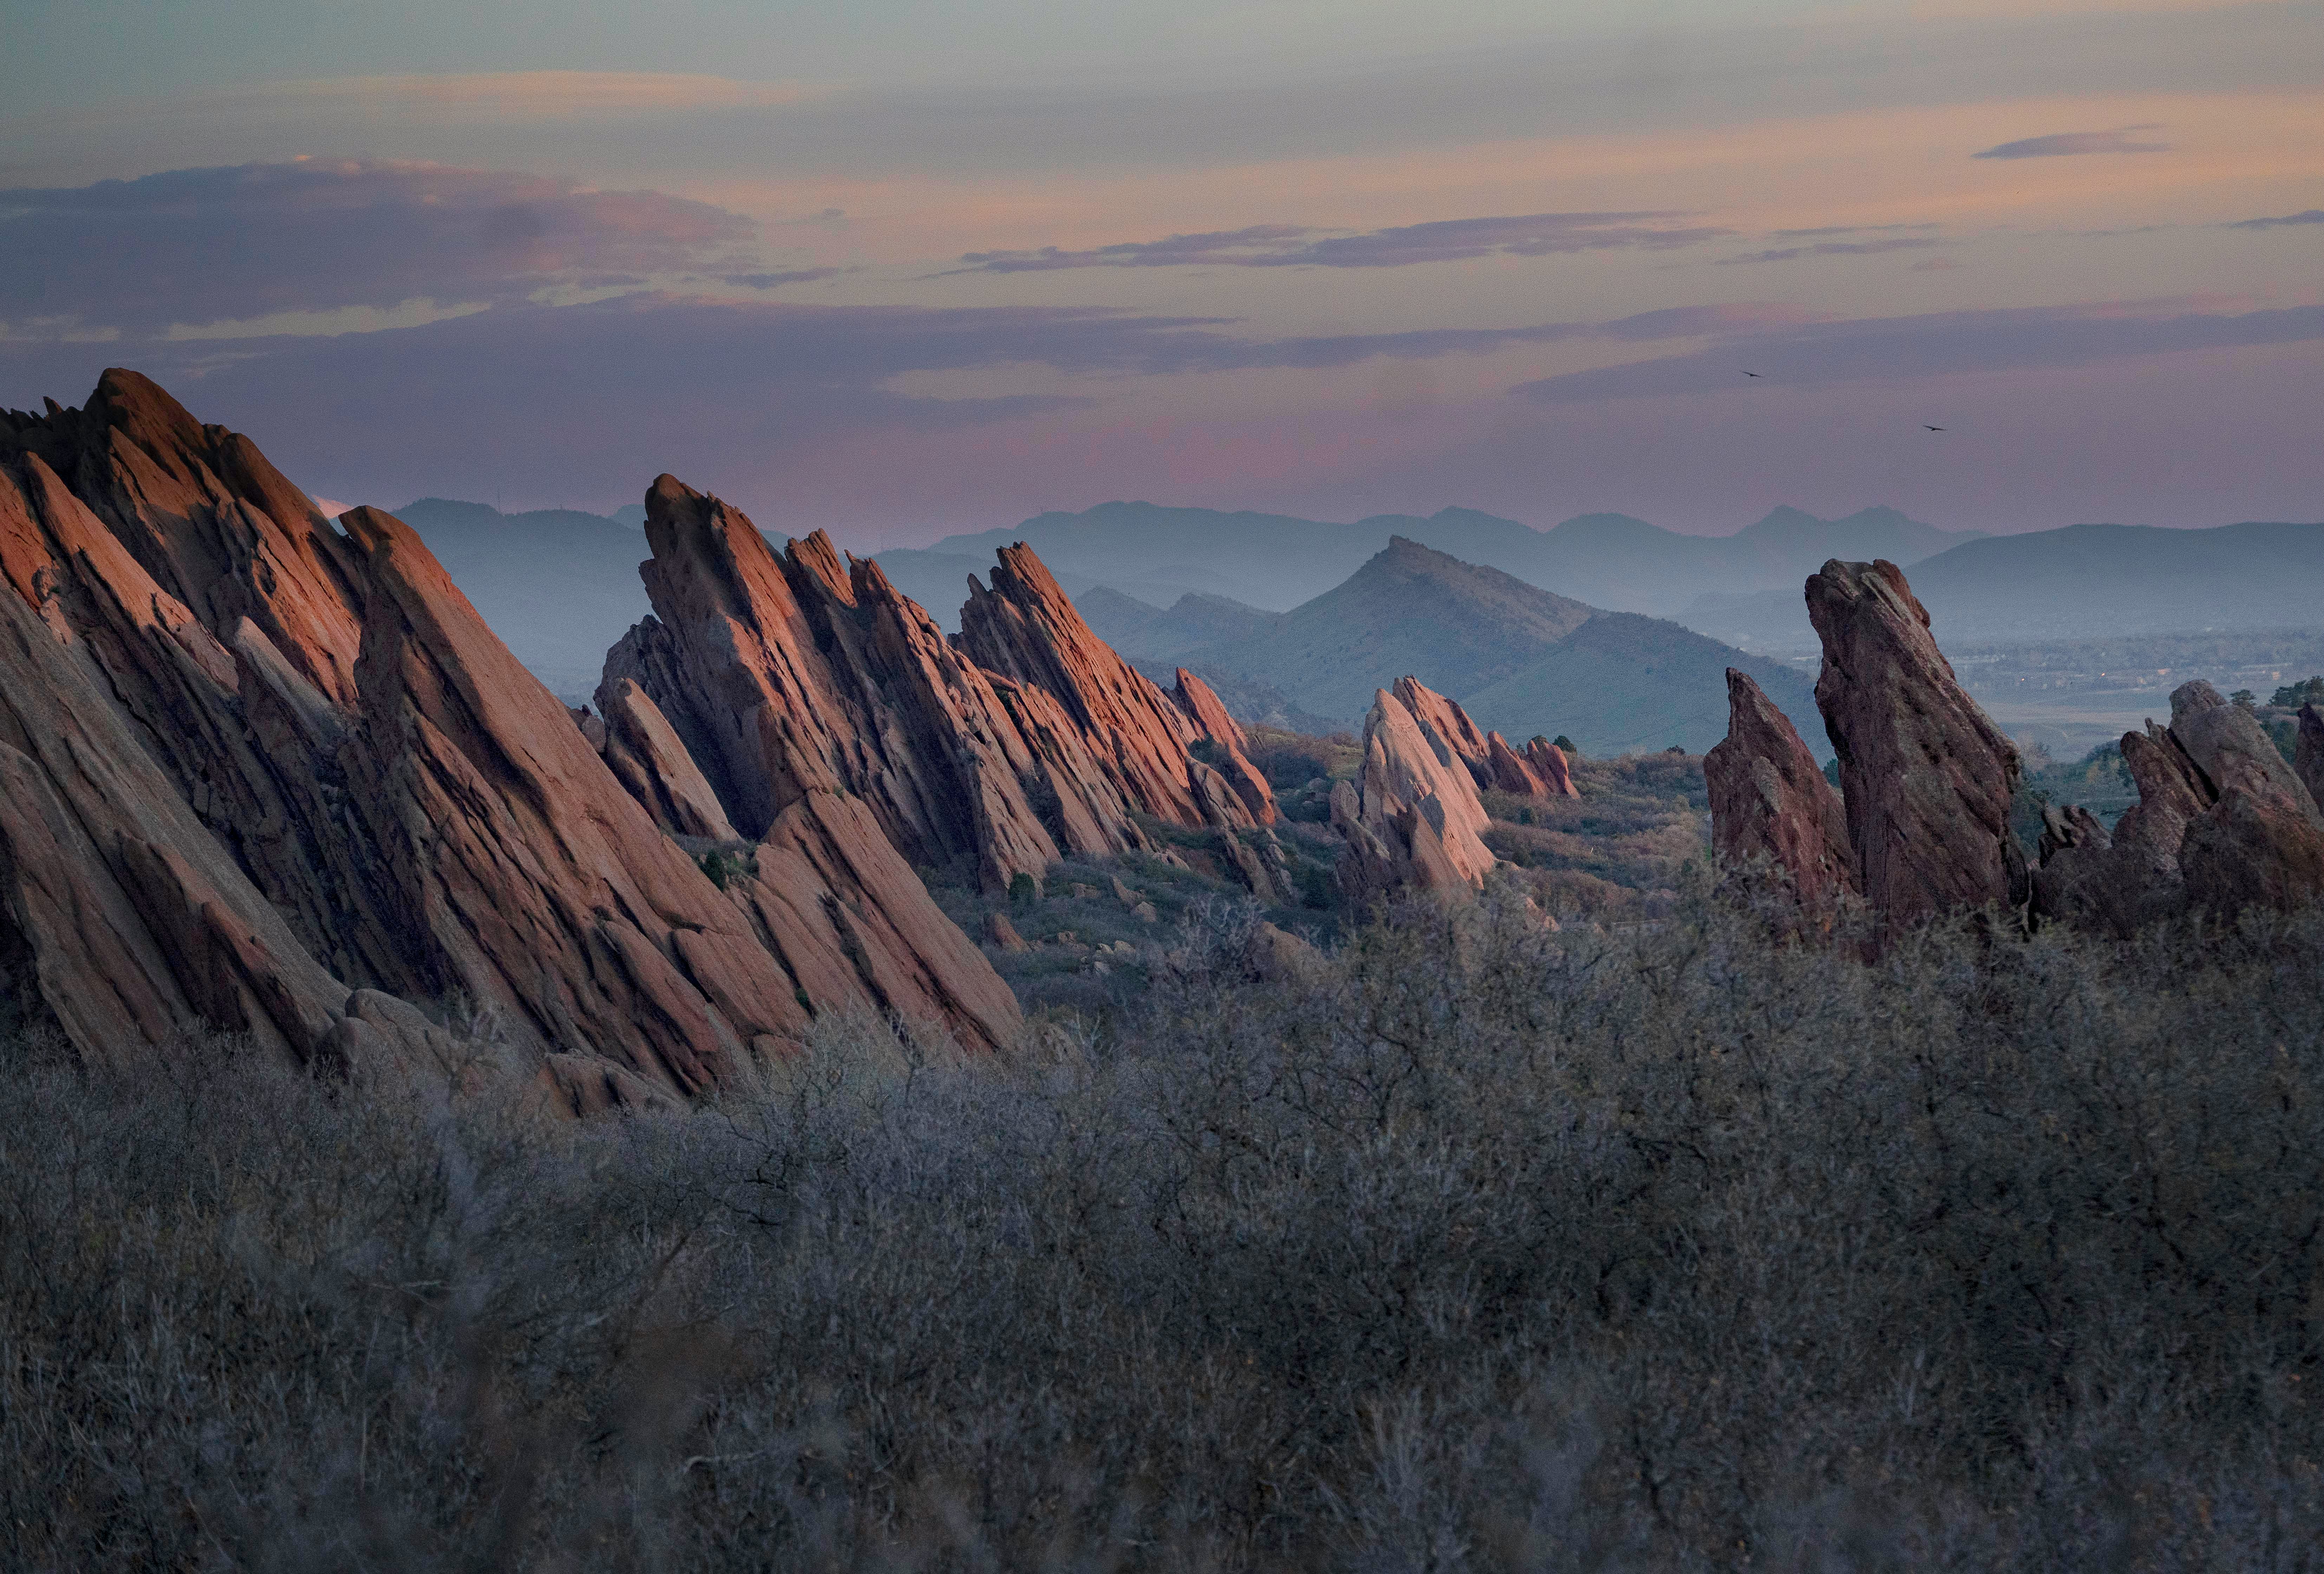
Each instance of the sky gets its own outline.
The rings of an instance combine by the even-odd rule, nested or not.
[[[860,551],[1122,499],[1342,519],[1470,506],[1541,526],[1596,511],[1718,534],[1786,502],[1829,517],[1880,502],[1948,529],[2011,531],[2097,520],[2180,527],[2324,515],[2324,4],[1773,0],[1062,0],[592,2],[0,0],[0,406],[78,405],[108,364],[147,372],[205,419],[244,430],[310,492],[392,508],[422,494],[611,511],[669,471],[788,534],[821,527]]]

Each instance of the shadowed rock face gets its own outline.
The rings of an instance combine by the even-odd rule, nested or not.
[[[1844,806],[1789,720],[1747,674],[1730,667],[1727,674],[1730,716],[1728,736],[1705,755],[1704,768],[1712,819],[1714,846],[1722,858],[1738,863],[1762,856],[1788,871],[1802,906],[1821,908],[1858,889]]]
[[[1930,633],[1929,619],[1895,564],[1834,561],[1806,582],[1807,608],[1824,649],[1815,695],[1838,756],[1846,817],[1862,893],[1877,918],[1890,933],[1948,910],[2016,903],[2024,895],[2024,857],[2008,826],[2011,800],[2021,772],[2017,751],[1960,687]]]
[[[2173,691],[2171,734],[2200,773],[2213,800],[2188,826],[2178,851],[2189,902],[2224,916],[2254,905],[2284,911],[2324,897],[2324,815],[2293,768],[2286,763],[2253,715],[2200,679]]]
[[[816,1007],[865,1007],[943,1021],[973,1045],[1003,1042],[1018,1022],[1008,991],[862,811],[826,791],[804,791],[774,819],[756,863],[722,890],[659,829],[560,704],[517,665],[410,530],[376,511],[353,511],[341,536],[235,435],[199,426],[143,378],[110,373],[88,410],[0,419],[0,961],[36,981],[44,1010],[87,1054],[202,1018],[304,1058],[426,1051],[443,1036],[407,1003],[457,991],[495,1011],[518,1046],[616,1063],[659,1087],[693,1091],[719,1077],[742,1046],[780,1054]],[[669,730],[633,702],[617,718],[671,810],[704,814],[706,790]]]
[[[1489,820],[1464,760],[1451,746],[1452,738],[1484,741],[1458,705],[1406,677],[1392,690],[1378,690],[1363,732],[1365,758],[1358,788],[1342,782],[1332,796],[1333,821],[1349,844],[1341,862],[1341,880],[1353,899],[1363,901],[1402,889],[1455,895],[1480,888],[1495,861],[1481,839]]]

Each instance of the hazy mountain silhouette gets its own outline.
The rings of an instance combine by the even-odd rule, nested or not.
[[[2324,605],[2324,524],[2248,522],[2200,530],[2095,524],[1970,541],[1910,566],[1912,584],[1941,636],[1950,640],[2030,641],[2220,630],[2255,630],[2315,624]],[[1687,625],[1715,637],[1773,649],[1811,649],[1815,642],[1796,586],[1775,591],[1700,596],[1683,614]]]
[[[1473,510],[1448,508],[1426,518],[1392,513],[1338,525],[1281,515],[1112,502],[1077,513],[1047,512],[1010,528],[946,538],[926,549],[883,552],[879,560],[900,586],[923,557],[989,558],[992,549],[1019,539],[1030,544],[1076,595],[1068,575],[1101,583],[1160,608],[1189,591],[1222,594],[1264,609],[1285,612],[1330,590],[1397,536],[1600,607],[1669,616],[1705,593],[1794,586],[1831,556],[1913,562],[1974,538],[1971,533],[1941,531],[1886,508],[1869,508],[1832,521],[1784,507],[1730,536],[1688,536],[1619,514],[1582,515],[1545,530]]]
[[[554,691],[569,694],[595,688],[608,648],[651,609],[637,569],[650,554],[642,531],[603,516],[562,508],[505,515],[487,504],[425,497],[392,511],[417,531],[486,622],[523,664]]]
[[[1185,640],[1194,622],[1101,588],[1078,602],[1100,634],[1134,658],[1164,658],[1270,688],[1300,710],[1350,724],[1368,708],[1374,690],[1407,673],[1468,705],[1480,723],[1515,738],[1564,733],[1593,754],[1680,745],[1700,751],[1723,736],[1726,725],[1725,667],[1748,669],[1817,748],[1823,741],[1809,681],[1795,667],[1748,655],[1667,621],[1598,609],[1405,538],[1396,538],[1340,584],[1286,613],[1273,615],[1213,601],[1198,609],[1219,627],[1240,621],[1251,631],[1211,642],[1158,649],[1159,641]]]
[[[1497,569],[1472,565],[1402,538],[1396,538],[1342,584],[1274,621],[1271,626],[1245,639],[1222,643],[1203,652],[1213,665],[1267,680],[1301,705],[1323,714],[1352,718],[1363,715],[1376,690],[1408,672],[1441,692],[1460,697],[1517,672],[1587,621],[1595,609],[1524,583]]]
[[[1101,584],[1074,598],[1076,608],[1096,634],[1115,649],[1161,662],[1207,647],[1252,638],[1275,624],[1282,616],[1223,597],[1189,592],[1166,610]]]

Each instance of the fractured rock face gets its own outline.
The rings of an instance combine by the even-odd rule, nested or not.
[[[1340,864],[1342,887],[1359,902],[1401,889],[1454,894],[1480,888],[1496,860],[1481,840],[1489,822],[1473,778],[1446,740],[1469,735],[1484,741],[1457,705],[1406,677],[1390,690],[1378,690],[1363,732],[1365,758],[1358,788],[1342,782],[1332,794],[1333,821],[1349,844]]]
[[[1761,856],[1789,872],[1795,895],[1803,907],[1823,907],[1857,890],[1854,853],[1842,803],[1786,716],[1772,704],[1750,676],[1730,667],[1726,672],[1731,717],[1728,735],[1703,758],[1716,851],[1736,864]]]
[[[1126,803],[1178,825],[1248,829],[1273,819],[1272,796],[1255,771],[1243,785],[1262,799],[1264,818],[1233,795],[1222,801],[1203,779],[1210,771],[1190,757],[1190,745],[1203,733],[1193,718],[1096,637],[1032,550],[1021,543],[1000,550],[988,591],[971,578],[969,602],[963,607],[960,649],[983,667],[1052,696],[1085,738],[1090,752]]]
[[[1095,639],[1028,549],[1004,551],[991,592],[973,584],[961,640],[948,641],[922,608],[897,592],[875,562],[842,559],[820,531],[776,552],[741,512],[664,475],[647,496],[647,529],[654,557],[641,570],[657,612],[610,653],[599,707],[611,713],[616,684],[629,680],[662,712],[737,829],[752,835],[811,790],[861,796],[888,839],[912,863],[972,868],[987,889],[1002,889],[1019,873],[1038,879],[1061,856],[1107,856],[1148,845],[1133,815],[1233,832],[1273,820],[1273,797],[1236,742],[1221,746],[1215,769],[1191,753],[1206,733],[1195,720]]]
[[[647,529],[654,557],[641,569],[658,614],[632,630],[608,657],[601,709],[628,679],[659,708],[702,770],[735,828],[753,836],[809,791],[844,791],[864,798],[887,838],[914,863],[968,865],[989,888],[1003,888],[1018,872],[1036,877],[1065,854],[1107,855],[1142,842],[1124,802],[1053,698],[990,675],[956,651],[924,612],[894,590],[874,563],[845,568],[819,531],[778,554],[741,512],[663,475],[647,496]]]
[[[1211,746],[1210,764],[1219,771],[1259,825],[1273,824],[1278,815],[1272,791],[1265,778],[1247,757],[1248,738],[1213,691],[1199,677],[1183,667],[1176,668],[1172,697]]]
[[[1948,910],[2017,903],[2025,887],[2024,856],[2009,827],[2011,800],[2021,772],[2017,750],[1961,688],[1930,633],[1928,616],[1894,563],[1847,563],[1834,559],[1806,582],[1807,608],[1824,649],[1815,695],[1839,759],[1844,806],[1861,891],[1878,920],[1892,932]]]
[[[354,510],[342,536],[236,435],[198,425],[143,378],[111,373],[88,410],[0,419],[0,963],[36,980],[43,1008],[87,1054],[202,1019],[304,1057],[428,1050],[426,1017],[377,990],[428,1000],[456,991],[496,1012],[521,1050],[595,1057],[669,1090],[702,1088],[742,1049],[782,1053],[814,1008],[865,1007],[942,1022],[973,1045],[1001,1043],[1016,1029],[1014,1000],[860,807],[826,791],[804,792],[775,817],[752,870],[721,888],[661,833],[569,713],[518,666],[410,532],[385,514]],[[671,730],[620,691],[615,731],[670,817],[715,835],[714,803]]]
[[[2255,905],[2285,911],[2324,897],[2324,817],[2309,790],[2248,711],[2227,701],[2209,684],[2198,679],[2172,692],[2171,733],[2202,776],[2214,801],[2189,824],[2178,852],[2189,901],[2216,913],[2229,914]]]

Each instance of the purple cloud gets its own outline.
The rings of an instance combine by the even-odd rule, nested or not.
[[[794,283],[821,281],[858,270],[836,266],[824,266],[812,268],[769,272],[722,274],[719,281],[736,287],[766,290]]]
[[[2223,227],[2247,230],[2263,230],[2287,226],[2324,226],[2324,209],[2310,209],[2297,214],[2271,217],[2260,217],[2230,223]]]
[[[1932,248],[1948,243],[1932,237],[1895,237],[1867,242],[1822,242],[1770,250],[1719,260],[1723,264],[1784,262],[1809,256],[1878,254],[1900,250]]]
[[[1078,253],[1048,246],[1038,250],[965,253],[956,272],[1021,272],[1080,268],[1213,265],[1251,267],[1318,266],[1347,268],[1394,267],[1496,255],[1531,256],[1627,247],[1661,249],[1694,244],[1734,233],[1714,226],[1674,227],[1662,222],[1687,216],[1666,211],[1541,214],[1444,220],[1342,236],[1299,226],[1257,226],[1231,231],[1176,235],[1154,242],[1117,244]]]
[[[1720,349],[1573,373],[1519,385],[1510,391],[1533,402],[1560,403],[1729,390],[1736,356],[1743,354],[1772,381],[1799,387],[1936,376],[1960,373],[2078,366],[2112,359],[2188,350],[2289,344],[2324,339],[2324,305],[2239,313],[2170,312],[2118,302],[2094,305],[1975,310],[1898,318],[1823,322],[1730,336]]]
[[[1781,229],[1770,232],[1770,237],[1778,240],[1812,240],[1848,235],[1877,234],[1908,231],[1933,231],[1941,227],[1936,223],[1919,223],[1875,226],[1837,226],[1796,229]]]
[[[2147,123],[2113,130],[2049,134],[2006,143],[1971,155],[1978,159],[2014,159],[2109,153],[2149,153],[2171,151],[2171,143],[2130,141],[2130,133],[2160,128],[2154,123]]]
[[[512,303],[549,283],[603,285],[689,267],[715,266],[752,236],[751,221],[712,205],[650,191],[605,192],[545,177],[373,161],[317,161],[182,170],[73,189],[0,190],[0,322],[41,320],[139,334],[169,327],[352,307],[390,308],[420,297],[447,302]]]

